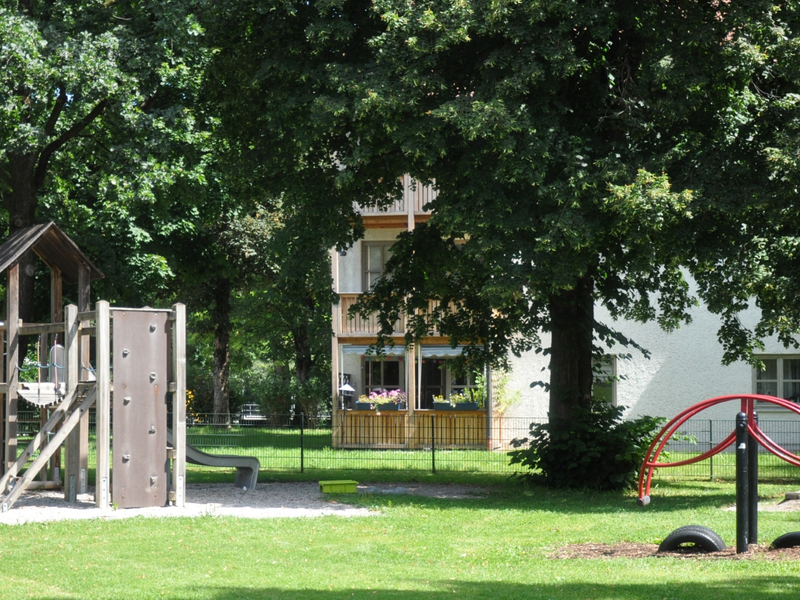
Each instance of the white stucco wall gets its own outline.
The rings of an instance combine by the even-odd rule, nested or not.
[[[716,338],[721,320],[701,306],[691,310],[692,322],[671,333],[663,332],[656,323],[614,322],[604,309],[598,308],[596,318],[616,329],[651,352],[648,359],[635,349],[616,346],[608,351],[613,355],[631,354],[630,359],[617,359],[617,374],[621,379],[616,385],[616,404],[628,407],[626,414],[630,416],[649,415],[671,418],[683,409],[703,400],[719,396],[754,392],[752,367],[742,361],[726,366],[722,365],[723,348]],[[548,409],[548,397],[542,387],[530,388],[530,382],[549,379],[547,368],[549,357],[531,352],[519,358],[512,359],[511,386],[522,394],[522,401],[511,407],[506,414],[513,416],[545,417]],[[703,419],[733,419],[738,409],[733,402],[702,412]],[[785,419],[796,418],[788,410],[760,408],[761,419]],[[776,339],[766,340],[764,354],[799,354],[784,348]],[[753,308],[741,315],[742,322],[751,328],[758,320],[758,310]],[[550,343],[546,335],[542,340],[545,347]]]

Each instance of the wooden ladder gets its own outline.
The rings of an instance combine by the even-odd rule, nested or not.
[[[0,480],[0,501],[3,513],[8,511],[51,457],[62,444],[70,433],[79,423],[82,415],[86,413],[95,401],[96,395],[96,387],[92,386],[85,397],[76,408],[70,412],[71,407],[78,403],[78,388],[74,388],[56,409],[45,424],[34,437],[19,457],[9,468]],[[37,450],[41,450],[38,455],[27,469],[21,478],[16,477],[19,471]],[[51,431],[65,415],[69,415],[60,428],[46,444],[42,447]],[[15,480],[12,488],[8,489],[12,480]]]

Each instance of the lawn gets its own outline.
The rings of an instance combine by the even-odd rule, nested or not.
[[[800,563],[753,560],[704,560],[672,558],[555,560],[547,555],[566,544],[593,542],[657,542],[680,525],[699,523],[713,528],[731,545],[735,539],[735,514],[719,508],[733,503],[735,490],[731,483],[662,482],[653,491],[653,503],[645,509],[636,508],[632,494],[556,492],[537,488],[527,489],[485,476],[472,482],[491,482],[491,492],[485,497],[462,500],[444,500],[407,496],[338,496],[335,500],[366,506],[380,512],[380,516],[365,518],[280,519],[257,521],[217,517],[74,522],[0,527],[0,596],[7,598],[196,598],[224,600],[238,598],[299,598],[319,600],[346,598],[465,598],[517,599],[521,598],[674,599],[747,598],[752,600],[796,598],[800,587]],[[764,512],[760,520],[761,539],[768,542],[783,533],[800,529],[800,513]],[[761,486],[761,494],[776,499],[798,484]]]

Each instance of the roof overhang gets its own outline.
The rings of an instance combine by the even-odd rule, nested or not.
[[[23,255],[32,249],[51,269],[55,267],[60,270],[65,281],[69,283],[77,283],[80,269],[88,269],[90,281],[104,278],[104,274],[93,264],[71,239],[53,222],[38,224],[18,230],[5,241],[0,247],[0,272],[4,271],[18,261]]]

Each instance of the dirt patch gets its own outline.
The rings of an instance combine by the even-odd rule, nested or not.
[[[621,543],[615,544],[589,544],[574,544],[563,547],[548,555],[552,559],[604,559],[627,558],[669,557],[691,560],[749,560],[753,559],[768,560],[800,560],[800,547],[775,550],[770,550],[768,545],[751,544],[747,553],[736,554],[736,547],[730,547],[718,552],[705,552],[692,549],[684,549],[672,552],[658,552],[658,545],[654,544]]]
[[[230,484],[187,484],[186,489],[186,506],[181,509],[173,506],[161,507],[99,510],[94,503],[94,489],[90,487],[90,493],[79,495],[77,503],[69,504],[63,500],[63,490],[27,490],[7,513],[0,513],[0,524],[16,525],[21,523],[101,518],[116,519],[135,517],[174,517],[227,516],[258,519],[294,517],[315,517],[329,515],[348,517],[378,516],[380,512],[336,501],[338,497],[320,493],[317,481],[304,482],[281,482],[259,483],[255,490],[242,490]],[[408,484],[386,483],[364,483],[357,486],[359,494],[402,494],[451,499],[458,499],[484,495],[487,490],[475,486],[451,484],[412,483]]]
[[[759,512],[787,512],[800,511],[800,499],[787,499],[778,503],[762,502],[758,503],[758,508]],[[728,507],[728,510],[736,510],[735,504],[734,506]]]

